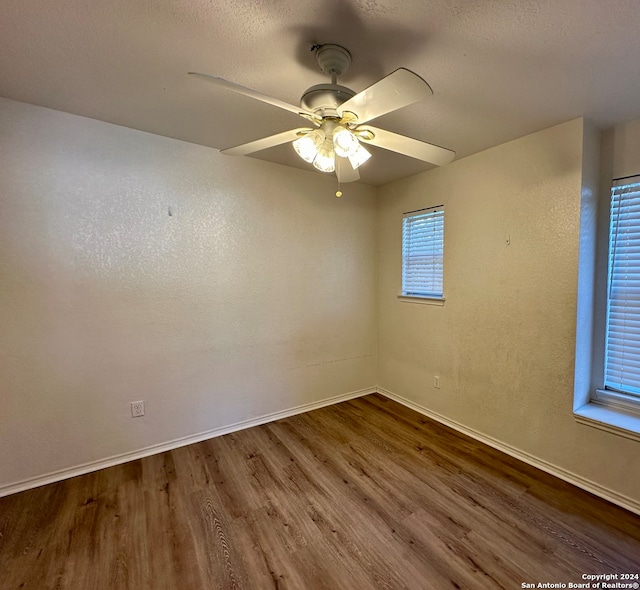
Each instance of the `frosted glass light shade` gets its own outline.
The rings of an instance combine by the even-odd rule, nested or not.
[[[349,155],[348,158],[354,170],[366,162],[371,156],[370,152],[359,143],[357,149],[353,155]]]
[[[335,156],[331,139],[326,139],[322,145],[318,150],[318,153],[313,162],[314,167],[323,172],[333,172],[335,169]]]
[[[329,154],[321,154],[319,153],[316,157],[313,163],[314,167],[323,172],[327,172],[327,173],[335,171],[335,159],[333,153]]]
[[[293,146],[295,150],[302,159],[310,163],[314,161],[318,153],[318,149],[323,143],[325,139],[325,135],[324,131],[320,129],[317,129],[301,137],[293,142]]]
[[[356,136],[349,130],[339,125],[334,131],[333,140],[335,152],[338,156],[347,157],[355,154],[360,144]]]

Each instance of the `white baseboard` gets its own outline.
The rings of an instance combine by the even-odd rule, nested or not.
[[[640,515],[640,502],[626,496],[576,474],[554,465],[518,449],[447,418],[379,386],[376,391],[382,395],[441,423],[522,461],[533,466],[626,509]]]
[[[320,401],[305,404],[281,411],[238,422],[227,426],[221,427],[125,453],[67,468],[2,486],[0,486],[0,497],[5,496],[113,466],[167,451],[227,434],[317,409],[373,393],[377,391],[376,387],[371,387],[324,399]]]
[[[372,387],[340,395],[257,417],[214,429],[99,460],[60,470],[6,485],[0,487],[0,497],[5,496],[138,459],[209,439],[335,404],[376,392],[386,397],[473,438],[522,461],[635,513],[640,515],[640,502],[552,464],[447,418],[381,387]]]

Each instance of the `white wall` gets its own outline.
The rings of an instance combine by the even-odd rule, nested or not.
[[[375,385],[375,191],[367,186],[349,185],[342,200],[335,198],[333,179],[256,160],[222,156],[215,150],[12,101],[0,101],[0,487],[53,472]],[[131,419],[129,402],[145,399],[146,417]]]
[[[575,350],[578,253],[583,174],[583,120],[575,120],[528,136],[428,172],[383,187],[379,193],[378,225],[379,279],[379,359],[378,384],[386,390],[463,427],[578,480],[593,483],[594,489],[611,491],[611,496],[640,505],[639,443],[577,422],[572,414]],[[398,298],[401,276],[401,213],[445,203],[445,304],[441,307],[401,302]],[[433,375],[441,375],[441,390],[433,387]]]

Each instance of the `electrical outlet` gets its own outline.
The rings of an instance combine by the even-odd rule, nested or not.
[[[144,401],[137,401],[135,402],[131,402],[131,411],[132,417],[139,417],[144,416]]]
[[[440,389],[440,376],[434,376],[434,388]]]

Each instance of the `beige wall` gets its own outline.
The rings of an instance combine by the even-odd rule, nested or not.
[[[640,174],[640,120],[637,120],[618,125],[603,133],[603,176],[607,177],[608,172],[610,177],[605,180]]]
[[[582,192],[583,139],[593,145],[593,131],[585,138],[583,120],[575,120],[522,138],[453,163],[445,167],[387,185],[380,190],[378,216],[379,356],[378,385],[390,392],[477,433],[600,488],[640,503],[640,470],[638,466],[638,442],[577,423],[572,413],[574,376],[579,229]],[[398,301],[401,276],[401,213],[445,203],[445,305],[440,307]],[[441,389],[433,388],[433,375],[441,376]]]
[[[223,157],[215,150],[12,101],[0,101],[0,488],[26,479],[346,393],[375,386],[375,190],[362,185],[348,186],[342,199],[335,199],[333,179],[252,159]],[[131,419],[130,401],[145,399],[146,417]]]
[[[0,449],[0,492],[17,482],[200,433],[377,385],[405,400],[603,490],[640,502],[639,443],[577,423],[572,417],[580,204],[594,181],[594,134],[578,119],[379,189],[351,184],[342,199],[333,198],[334,179],[247,158],[227,158],[210,149],[7,100],[0,100]],[[402,212],[445,203],[445,305],[441,307],[400,302],[397,297],[400,288]],[[141,419],[130,418],[129,401],[145,399],[147,415]],[[433,388],[433,375],[441,376],[441,390]]]

